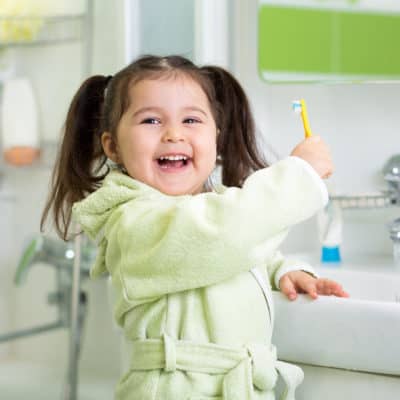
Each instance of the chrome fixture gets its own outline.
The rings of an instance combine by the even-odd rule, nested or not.
[[[11,340],[17,339],[34,335],[59,328],[69,328],[71,319],[71,303],[72,271],[75,255],[74,243],[59,240],[42,236],[37,236],[32,239],[26,247],[22,255],[14,277],[14,282],[16,286],[20,286],[26,281],[28,274],[32,267],[40,263],[55,269],[56,275],[56,290],[48,294],[47,299],[48,304],[57,306],[58,312],[58,318],[53,323],[37,326],[22,330],[15,331],[5,334],[0,334],[0,343]],[[86,245],[82,252],[81,276],[87,277],[89,273],[89,269],[95,258],[95,249]],[[79,319],[83,322],[86,311],[87,296],[85,292],[81,291],[80,296],[81,309]]]
[[[383,177],[387,185],[387,190],[369,194],[365,194],[359,195],[355,194],[345,195],[334,195],[330,196],[330,201],[334,202],[339,205],[341,209],[369,209],[384,208],[396,206],[400,207],[400,154],[396,154],[389,158],[384,165],[382,171]],[[393,242],[393,254],[395,263],[400,266],[400,218],[398,218],[388,224],[389,234]]]
[[[353,208],[357,209],[372,208],[385,208],[393,206],[400,206],[400,155],[394,155],[386,162],[382,170],[384,180],[386,181],[388,188],[385,190],[374,193],[364,194],[359,194],[331,195],[330,200],[335,202],[343,209],[349,209]]]
[[[400,204],[400,155],[398,154],[393,156],[386,162],[384,166],[383,171],[384,178],[387,183],[389,187],[389,192],[391,197],[392,203],[396,205]]]
[[[384,166],[383,170],[384,178],[388,185],[390,194],[391,201],[393,205],[400,205],[400,155],[398,154],[393,156],[388,160]],[[390,237],[393,243],[393,258],[396,266],[400,266],[400,218],[397,218],[388,225]]]
[[[393,256],[395,264],[395,265],[400,267],[400,218],[397,218],[389,224],[388,225],[390,236],[392,240],[393,244]]]
[[[47,303],[57,306],[58,316],[54,322],[36,326],[27,329],[15,331],[0,335],[0,342],[14,340],[62,328],[68,329],[70,338],[69,349],[69,356],[66,381],[63,398],[73,400],[77,399],[77,387],[78,365],[82,334],[87,311],[88,298],[86,293],[80,288],[80,281],[89,276],[89,270],[95,259],[96,253],[96,248],[88,242],[87,238],[80,235],[73,241],[67,242],[52,238],[41,236],[34,237],[25,248],[16,271],[14,281],[17,286],[21,285],[26,279],[31,268],[39,263],[47,265],[56,271],[56,290],[47,296]]]

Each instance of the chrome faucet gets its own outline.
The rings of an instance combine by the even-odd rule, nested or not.
[[[394,155],[387,161],[383,169],[384,179],[388,183],[391,200],[393,205],[400,205],[400,155]],[[400,218],[397,218],[388,225],[390,237],[393,243],[393,253],[394,261],[397,266],[400,266]]]
[[[383,177],[387,184],[387,190],[382,191],[370,194],[361,194],[331,195],[330,200],[338,205],[342,209],[372,209],[394,207],[400,207],[400,154],[396,154],[389,158],[385,164],[382,170]],[[397,218],[388,224],[389,235],[393,242],[393,253],[395,264],[400,267],[400,218]]]
[[[356,194],[334,195],[330,195],[330,200],[335,202],[343,209],[370,209],[385,208],[395,206],[400,206],[400,154],[391,157],[385,164],[382,171],[384,179],[387,183],[389,189],[369,194]]]
[[[393,245],[393,255],[394,261],[396,266],[400,267],[400,218],[397,218],[391,223],[389,225],[390,238],[392,239]]]
[[[384,178],[388,185],[389,193],[393,205],[400,205],[400,153],[391,157],[385,164],[383,168],[383,172]]]

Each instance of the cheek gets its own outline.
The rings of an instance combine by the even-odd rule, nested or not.
[[[201,148],[201,154],[199,154],[203,160],[207,161],[206,162],[214,167],[216,161],[217,149],[216,142],[216,138],[214,137],[210,137],[205,140],[202,140],[198,147],[200,150]]]
[[[125,142],[121,149],[125,156],[129,159],[139,158],[143,158],[147,156],[151,156],[150,152],[151,153],[154,149],[154,145],[149,136],[146,140],[145,135],[136,135],[131,139]]]
[[[214,161],[216,160],[217,152],[217,136],[213,136],[215,137],[210,138],[210,142],[209,146],[210,150],[210,155],[214,160]]]

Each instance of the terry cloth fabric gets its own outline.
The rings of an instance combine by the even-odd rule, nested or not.
[[[131,371],[137,371],[163,369],[167,372],[174,372],[178,369],[185,371],[196,372],[215,375],[222,375],[223,379],[221,399],[231,399],[250,400],[254,399],[254,387],[261,391],[272,391],[275,386],[279,373],[283,379],[286,387],[281,400],[294,400],[295,388],[302,382],[304,375],[300,368],[277,360],[275,346],[268,346],[255,343],[242,348],[232,348],[220,346],[213,344],[198,344],[185,341],[176,341],[165,333],[162,339],[137,340],[132,343],[131,366]],[[190,399],[199,398],[190,396]]]
[[[219,188],[216,192],[182,196],[168,196],[117,171],[111,172],[105,179],[101,188],[73,207],[74,217],[88,235],[99,243],[99,252],[91,274],[97,276],[108,271],[111,275],[115,292],[115,318],[124,330],[126,338],[132,343],[171,337],[174,343],[188,342],[207,346],[218,345],[250,354],[246,359],[250,366],[240,370],[241,378],[225,380],[226,373],[216,374],[175,368],[170,362],[164,368],[157,364],[146,370],[144,359],[139,359],[120,381],[116,394],[118,400],[151,400],[210,399],[223,398],[227,400],[243,399],[234,395],[254,386],[250,399],[265,400],[274,398],[273,389],[258,387],[254,375],[249,373],[258,356],[247,351],[251,344],[257,344],[261,349],[270,348],[272,335],[268,308],[262,291],[250,270],[256,268],[267,284],[278,285],[274,280],[282,270],[310,268],[306,265],[287,261],[276,251],[291,226],[308,218],[325,205],[327,200],[326,189],[317,175],[308,164],[294,157],[290,157],[267,168],[256,172],[248,178],[242,188]],[[268,368],[269,377],[274,377],[279,364],[275,363]],[[234,386],[227,395],[226,382]],[[246,388],[241,384],[247,380]]]

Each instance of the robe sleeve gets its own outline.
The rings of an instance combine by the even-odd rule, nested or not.
[[[303,260],[291,257],[287,258],[282,255],[281,252],[277,251],[274,256],[267,264],[267,271],[270,281],[272,289],[278,290],[280,289],[279,282],[283,275],[291,271],[303,271],[308,273],[316,277],[318,277],[311,265]]]
[[[248,178],[242,188],[228,188],[222,193],[204,193],[193,196],[174,196],[160,195],[133,199],[118,207],[118,213],[111,218],[114,223],[106,225],[105,234],[106,241],[105,264],[110,271],[117,274],[125,290],[126,300],[135,300],[156,297],[169,293],[201,287],[220,282],[274,257],[277,249],[290,227],[310,217],[327,203],[327,194],[325,186],[309,165],[296,157],[289,157],[268,168],[257,171]]]

